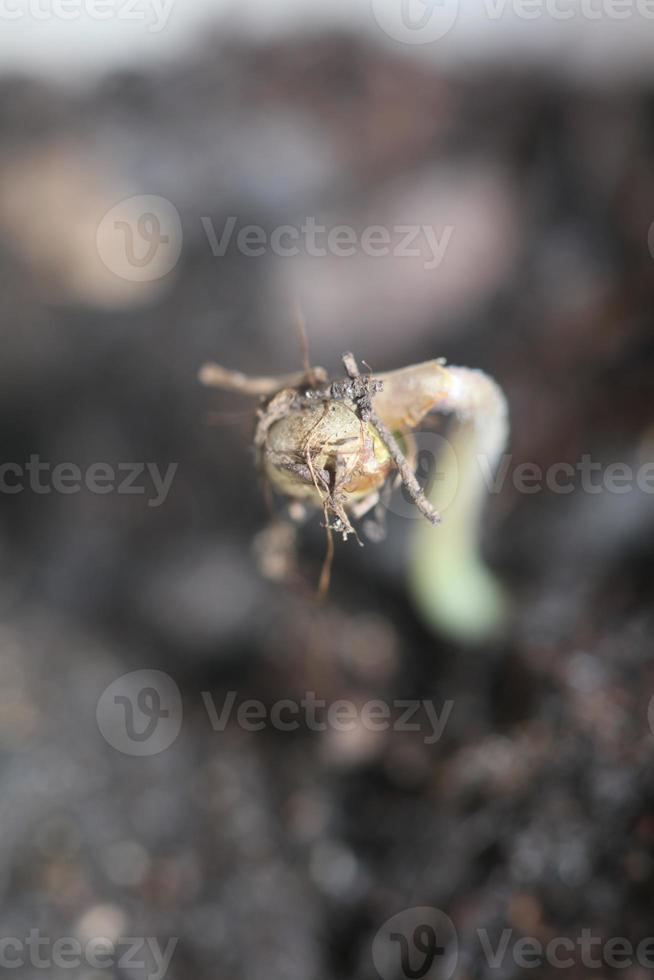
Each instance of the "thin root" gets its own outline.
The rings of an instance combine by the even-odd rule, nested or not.
[[[389,452],[399,472],[402,482],[415,505],[426,518],[435,526],[441,523],[440,515],[430,503],[422,490],[397,441],[392,433],[376,413],[372,404],[372,400],[369,396],[365,398],[365,414],[377,431]],[[343,354],[343,363],[350,378],[355,379],[361,377],[356,360],[350,352]]]
[[[325,383],[327,379],[327,373],[322,367],[312,367],[308,374],[306,370],[276,377],[270,376],[249,376],[237,371],[230,370],[212,362],[207,362],[199,370],[198,377],[201,383],[206,386],[215,387],[253,397],[268,397],[285,388],[296,388],[308,384]]]

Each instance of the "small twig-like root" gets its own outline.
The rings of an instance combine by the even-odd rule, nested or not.
[[[395,437],[373,410],[370,416],[370,421],[374,425],[392,457],[400,475],[402,482],[415,505],[425,517],[429,520],[432,525],[437,526],[441,523],[441,518],[438,512],[431,504],[424,494]]]
[[[386,446],[399,472],[402,482],[415,505],[425,517],[435,526],[440,523],[440,516],[425,496],[394,435],[378,415],[373,406],[370,391],[364,391],[361,396],[357,399],[363,418],[370,421]],[[343,362],[349,377],[354,381],[358,380],[371,382],[367,379],[362,380],[356,360],[350,352],[343,355]],[[373,382],[374,390],[379,391],[379,382]]]
[[[326,383],[328,376],[326,371],[320,367],[311,368],[309,374],[304,370],[276,377],[270,376],[249,376],[237,371],[230,370],[212,362],[208,362],[202,366],[198,374],[199,381],[204,385],[238,393],[251,397],[269,397],[284,388],[296,388],[306,384],[313,386],[317,383]]]
[[[360,373],[357,361],[352,352],[345,352],[342,356],[342,361],[348,376],[352,379],[356,379],[360,377]]]

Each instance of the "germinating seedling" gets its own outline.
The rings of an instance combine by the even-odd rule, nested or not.
[[[426,497],[415,477],[416,450],[412,433],[429,412],[455,414],[460,424],[453,443],[459,462],[459,505],[452,505],[452,530],[458,529],[464,548],[476,551],[479,517],[485,491],[477,456],[485,457],[487,471],[493,469],[504,447],[508,431],[506,401],[497,384],[481,371],[446,365],[442,358],[380,374],[361,373],[352,353],[343,354],[345,376],[332,381],[321,367],[310,367],[304,347],[305,367],[301,372],[279,377],[249,377],[212,363],[204,365],[200,372],[201,383],[260,398],[254,440],[259,468],[266,482],[293,503],[290,515],[297,515],[307,505],[319,506],[324,514],[329,548],[319,588],[324,592],[328,585],[334,532],[359,539],[352,523],[375,511],[375,522],[367,521],[368,536],[380,538],[385,499],[394,482],[403,484],[412,502],[432,526],[441,522],[434,500]]]

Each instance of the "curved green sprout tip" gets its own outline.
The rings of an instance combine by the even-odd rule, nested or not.
[[[409,568],[409,589],[424,620],[435,629],[461,642],[477,643],[501,632],[507,620],[509,601],[503,588],[482,560],[480,546],[481,519],[488,491],[487,480],[491,478],[508,440],[508,416],[506,399],[498,385],[481,371],[458,367],[444,367],[446,395],[433,408],[455,415],[458,423],[450,442],[457,465],[445,471],[442,479],[435,480],[429,496],[430,503],[442,513],[442,524],[436,529],[423,520],[415,523],[410,545]]]

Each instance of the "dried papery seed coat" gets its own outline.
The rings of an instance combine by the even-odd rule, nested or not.
[[[339,472],[341,479],[341,492],[349,499],[356,500],[382,486],[393,468],[393,462],[387,449],[372,425],[361,421],[355,402],[345,399],[336,401],[317,401],[315,405],[293,409],[271,425],[261,448],[263,470],[273,485],[281,492],[292,497],[310,500],[319,504],[322,497],[311,475],[303,472],[309,457],[316,473],[326,473],[332,478]],[[289,463],[296,465],[290,469]]]

